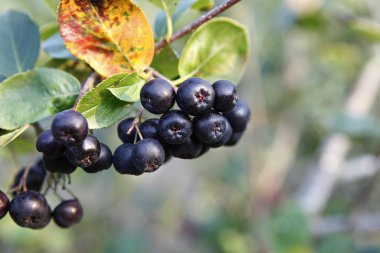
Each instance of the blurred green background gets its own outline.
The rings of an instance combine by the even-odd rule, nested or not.
[[[163,253],[177,252],[240,253],[270,252],[291,253],[380,253],[380,178],[379,174],[380,162],[380,0],[244,0],[223,14],[238,20],[249,28],[252,42],[249,66],[238,88],[241,97],[251,105],[253,112],[248,131],[237,147],[213,150],[203,157],[192,161],[174,159],[155,173],[138,177],[118,175],[113,169],[93,175],[84,174],[79,168],[72,176],[71,188],[80,199],[85,211],[83,222],[66,231],[52,224],[42,231],[33,231],[17,227],[8,216],[0,221],[0,253],[48,252],[61,253],[71,252],[144,253],[148,252]],[[0,183],[2,191],[8,189],[16,172],[27,163],[34,148],[35,137],[33,131],[28,131],[18,139],[0,151]],[[10,8],[27,12],[40,26],[56,20],[42,0],[0,0],[0,13]],[[113,149],[120,144],[114,127],[95,132],[101,141],[109,144]],[[138,2],[152,23],[158,10],[145,0]],[[191,10],[179,21],[178,28],[194,20],[201,13]],[[59,201],[53,196],[48,196],[49,203],[54,207]],[[42,51],[40,65],[45,62],[47,57]],[[48,118],[42,125],[48,128]],[[182,41],[175,45],[180,48]]]

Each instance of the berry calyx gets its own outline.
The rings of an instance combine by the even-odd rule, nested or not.
[[[156,78],[149,81],[142,87],[140,94],[140,100],[143,107],[148,111],[155,114],[161,114],[166,112],[172,108],[175,102],[175,90],[169,82],[165,80],[160,78]]]
[[[73,199],[71,200],[67,200],[62,202],[57,206],[56,207],[53,212],[53,217],[54,221],[59,227],[66,228],[70,227],[80,222],[83,216],[83,211],[82,207],[80,203],[77,199]]]
[[[164,163],[165,159],[165,152],[163,146],[156,140],[151,138],[147,138],[142,140],[137,143],[132,151],[131,158],[133,163],[137,169],[143,172],[152,172],[157,170]]]
[[[158,125],[158,129],[160,137],[167,143],[172,144],[179,144],[183,142],[190,137],[193,131],[192,121],[188,115],[179,110],[172,110],[162,115],[159,121]]]
[[[38,137],[36,144],[36,149],[40,152],[42,152],[45,156],[53,158],[56,157],[63,155],[64,150],[64,146],[58,141],[54,138],[51,131],[49,130],[44,130]]]
[[[236,88],[234,84],[226,80],[219,80],[212,84],[213,88],[215,92],[215,100],[213,108],[217,111],[220,112],[226,112],[232,110],[236,105],[238,101],[238,98]]]
[[[59,113],[55,116],[52,122],[51,127],[51,131],[54,138],[64,144],[68,144],[79,143],[85,139],[88,133],[88,124],[86,119],[83,115],[76,111],[72,110],[67,110]]]
[[[19,226],[34,229],[40,229],[46,226],[50,222],[51,216],[51,211],[49,206],[44,196],[34,191],[26,191],[15,196],[12,200],[10,204],[9,212],[11,217]]]
[[[250,119],[250,117],[251,111],[249,107],[245,102],[241,101],[239,101],[233,110],[230,111],[223,114],[224,117],[226,117],[230,124],[234,132],[241,132],[245,130]]]
[[[101,151],[100,146],[100,144],[96,137],[92,136],[93,135],[88,135],[82,142],[76,145],[71,145],[66,147],[65,153],[67,160],[73,164],[74,165],[78,167],[86,168],[91,166],[96,162],[99,157]]]
[[[143,172],[137,169],[133,163],[131,158],[132,152],[134,148],[134,144],[128,143],[124,144],[123,144],[116,149],[113,156],[113,164],[116,171],[121,174],[128,174],[137,176],[143,174]]]
[[[199,78],[190,78],[183,82],[178,89],[176,99],[178,107],[184,112],[190,115],[194,116],[203,114],[209,111],[213,107],[215,99],[215,92],[211,84],[204,80]]]
[[[2,219],[7,213],[9,209],[10,204],[9,200],[7,196],[4,192],[0,191],[0,219]]]
[[[226,129],[224,133],[222,138],[218,141],[212,144],[209,144],[209,146],[213,148],[217,148],[222,146],[226,144],[230,139],[233,133],[232,127],[231,126],[227,119],[226,122]]]
[[[88,173],[95,173],[100,171],[109,169],[111,167],[113,159],[111,150],[110,150],[108,146],[102,143],[100,143],[100,154],[96,162],[92,165],[88,167],[85,167],[82,169]]]
[[[127,118],[119,123],[117,128],[118,136],[123,143],[134,143],[136,133],[136,129],[133,129],[128,135],[128,132],[132,125],[134,120],[134,118]]]
[[[194,128],[194,136],[201,142],[207,144],[212,144],[216,143],[223,138],[224,134],[225,134],[227,121],[223,116],[215,112],[210,112],[210,113],[200,116],[195,117],[193,122]]]
[[[192,159],[198,157],[202,150],[203,144],[199,142],[199,141],[192,137],[180,144],[172,145],[170,146],[170,150],[173,157],[175,157],[185,159]]]

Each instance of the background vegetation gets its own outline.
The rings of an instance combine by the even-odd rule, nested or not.
[[[113,169],[90,176],[78,169],[72,176],[73,182],[71,188],[81,200],[85,213],[83,222],[67,231],[52,225],[40,232],[18,228],[8,216],[0,222],[0,249],[1,253],[34,252],[156,252],[207,252],[244,253],[259,252],[310,253],[370,253],[380,252],[380,206],[379,195],[380,105],[379,93],[380,85],[380,3],[376,0],[269,0],[244,0],[224,14],[238,20],[249,27],[252,43],[249,66],[239,88],[240,96],[252,105],[253,113],[248,131],[237,147],[214,150],[204,157],[193,161],[173,160],[155,173],[138,177],[118,175]],[[0,184],[2,189],[7,189],[17,171],[26,164],[34,147],[35,137],[33,131],[28,130],[18,139],[0,151]],[[56,20],[42,0],[0,0],[0,13],[11,8],[27,12],[40,26]],[[102,141],[106,141],[113,149],[121,143],[117,140],[116,129],[112,128],[94,132]],[[145,1],[137,1],[153,24],[158,9]],[[176,24],[176,28],[182,27],[201,14],[191,10]],[[49,59],[41,50],[40,66]],[[47,119],[42,126],[47,128],[51,122]],[[54,197],[48,203],[59,203]]]

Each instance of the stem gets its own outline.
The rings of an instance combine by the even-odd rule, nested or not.
[[[24,192],[27,191],[27,178],[29,174],[29,172],[35,159],[35,153],[30,160],[24,171],[21,182],[20,182],[22,186],[22,189]],[[21,188],[19,185],[19,189]]]
[[[136,125],[135,128],[138,135],[141,141],[142,140],[144,139],[142,134],[138,125]]]
[[[95,83],[98,78],[98,74],[96,72],[92,72],[89,76],[85,82],[82,86],[79,94],[77,98],[73,107],[74,111],[76,109],[78,104],[80,100],[85,94],[88,91],[94,87]]]
[[[142,113],[142,109],[141,108],[135,117],[133,122],[127,133],[127,134],[131,134],[132,131],[135,127],[136,129],[139,127],[137,127],[141,117]]]
[[[241,1],[242,0],[227,0],[220,4],[221,5],[215,7],[205,14],[200,17],[192,23],[189,25],[181,29],[168,39],[164,39],[160,41],[155,44],[155,54],[156,54],[161,50],[173,42],[192,32],[204,23],[213,18],[219,14],[233,6],[235,4]]]
[[[37,137],[43,132],[43,129],[38,122],[36,122],[32,124],[32,126],[34,129],[35,133]]]

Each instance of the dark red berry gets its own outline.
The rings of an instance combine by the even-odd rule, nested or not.
[[[54,209],[53,214],[53,218],[55,222],[59,227],[66,228],[70,227],[80,222],[83,216],[83,211],[82,207],[80,203],[77,199],[73,199],[71,200],[67,200],[62,202]]]
[[[239,101],[233,110],[225,113],[223,114],[227,119],[231,125],[232,128],[234,132],[241,132],[245,130],[250,119],[250,116],[251,112],[249,106],[244,102],[243,101]]]
[[[74,165],[78,167],[86,168],[92,166],[98,159],[101,151],[100,144],[96,137],[92,136],[93,135],[88,135],[82,142],[76,145],[71,145],[66,147],[65,153],[67,160],[73,164]]]
[[[200,116],[195,117],[193,121],[194,129],[194,136],[201,142],[207,144],[212,144],[216,143],[223,138],[224,134],[225,134],[227,121],[224,117],[219,114],[215,112],[210,112],[210,113]]]
[[[184,112],[190,115],[194,115],[194,116],[203,114],[209,111],[213,107],[215,99],[215,93],[213,88],[211,84],[204,80],[199,78],[190,78],[183,82],[178,89],[176,99],[178,107]]]
[[[2,219],[7,213],[9,209],[10,204],[9,200],[7,196],[4,192],[0,191],[0,219]]]
[[[132,151],[131,159],[133,163],[137,169],[143,172],[152,172],[157,170],[164,163],[165,157],[165,152],[163,146],[156,140],[151,138],[147,138],[142,140],[137,143]]]
[[[111,150],[109,148],[107,145],[101,143],[100,146],[101,151],[99,157],[96,162],[92,165],[88,167],[82,168],[88,173],[95,173],[100,171],[109,169],[111,167],[112,163],[112,159],[113,159]]]
[[[133,163],[131,158],[132,152],[134,148],[134,144],[127,143],[118,147],[115,151],[113,157],[113,164],[116,171],[121,174],[126,174],[135,175],[137,176],[143,174],[143,172],[137,169]]]
[[[34,191],[26,191],[15,196],[10,204],[9,212],[11,217],[19,226],[34,229],[40,229],[48,225],[50,221],[51,217],[51,211],[49,206],[44,196]]]
[[[185,159],[192,159],[198,157],[202,150],[203,144],[199,142],[199,141],[192,137],[188,139],[183,143],[170,146],[170,150],[173,157],[175,157]]]
[[[44,130],[39,136],[36,143],[36,149],[40,152],[42,152],[45,156],[53,158],[60,156],[62,156],[64,152],[64,148],[63,144],[56,140],[53,136],[51,131],[49,130]]]
[[[159,121],[158,126],[159,134],[162,139],[167,143],[172,144],[179,144],[183,142],[190,137],[193,131],[192,122],[189,116],[179,110],[172,110],[162,115]]]
[[[88,133],[88,124],[86,119],[83,115],[76,111],[72,110],[67,110],[59,113],[55,116],[52,122],[51,127],[52,134],[55,139],[65,144],[69,144],[78,143],[84,140]]]
[[[132,130],[129,135],[128,132],[131,127],[134,120],[134,118],[127,118],[119,123],[117,129],[118,135],[120,139],[123,143],[134,143],[136,133],[136,129],[132,129]]]
[[[219,80],[212,84],[215,92],[215,100],[213,108],[217,111],[220,112],[226,112],[232,110],[236,105],[238,101],[238,98],[236,88],[234,84],[226,80]]]
[[[157,114],[161,114],[166,112],[172,108],[175,102],[175,90],[169,82],[165,80],[160,78],[156,78],[151,80],[144,85],[141,90],[140,94],[140,98],[142,106],[147,110],[152,113]]]
[[[43,161],[44,167],[47,171],[54,173],[62,173],[69,174],[75,171],[76,167],[76,166],[69,162],[65,156],[61,156],[63,157],[60,157],[52,159],[47,157],[43,157]]]

